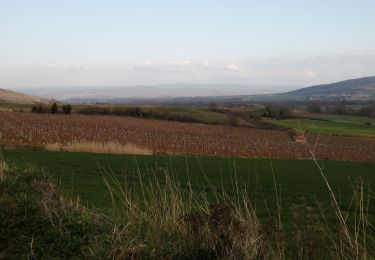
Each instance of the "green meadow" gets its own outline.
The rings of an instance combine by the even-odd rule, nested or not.
[[[104,178],[115,177],[121,184],[133,186],[137,190],[140,177],[144,179],[156,177],[162,184],[166,174],[174,176],[185,189],[191,188],[198,194],[203,191],[209,194],[214,194],[213,189],[219,192],[223,190],[234,198],[239,191],[247,190],[251,200],[257,208],[257,212],[261,218],[268,218],[276,215],[277,209],[276,195],[281,202],[282,213],[287,223],[291,218],[291,208],[296,205],[303,204],[315,206],[317,202],[325,204],[330,204],[330,196],[316,165],[311,160],[298,160],[229,158],[225,157],[145,156],[79,153],[52,152],[37,150],[4,150],[3,155],[6,161],[24,167],[34,165],[43,168],[59,183],[65,195],[72,197],[79,197],[84,204],[90,207],[105,209],[110,209],[112,204],[109,192],[104,182]],[[320,161],[329,182],[345,210],[352,197],[352,186],[362,181],[367,185],[375,186],[375,162]]]
[[[375,137],[375,119],[371,118],[354,116],[338,115],[317,115],[307,119],[297,119],[299,118],[291,119],[271,120],[271,122],[276,125],[292,128],[296,130],[308,130],[309,132],[316,133],[331,135],[354,136],[371,137]]]
[[[373,195],[371,188],[375,183],[375,162],[319,161],[320,165],[335,195],[340,211],[335,205],[317,166],[311,160],[280,160],[190,156],[141,156],[54,152],[21,149],[17,150],[3,150],[0,166],[0,253],[14,259],[31,257],[38,258],[59,258],[64,257],[93,258],[222,259],[295,259],[299,258],[308,259],[354,259],[360,256],[373,256],[373,225],[375,213],[372,203]],[[340,222],[343,217],[345,225]]]

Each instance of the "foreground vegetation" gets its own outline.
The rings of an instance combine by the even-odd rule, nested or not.
[[[167,171],[174,175],[185,187],[189,181],[194,192],[205,192],[211,198],[215,197],[211,191],[211,186],[224,190],[229,195],[233,197],[237,191],[232,186],[236,181],[242,189],[246,189],[256,205],[258,217],[265,219],[277,214],[277,207],[275,200],[274,176],[281,191],[284,225],[285,229],[290,230],[293,226],[293,206],[306,203],[310,207],[315,207],[317,200],[325,205],[330,205],[330,198],[315,166],[312,161],[294,160],[278,160],[252,159],[209,157],[159,156],[136,156],[78,153],[51,152],[26,150],[8,150],[3,152],[6,159],[19,165],[27,166],[31,163],[44,168],[55,178],[61,182],[64,193],[70,197],[79,196],[84,204],[90,207],[108,209],[112,208],[112,200],[103,181],[103,172],[107,171],[122,183],[126,183],[136,188],[139,180],[138,171],[145,177],[156,174],[158,181],[164,182],[164,172]],[[327,173],[327,178],[332,185],[334,192],[340,194],[343,209],[348,209],[352,191],[351,184],[355,184],[363,180],[365,184],[375,184],[375,162],[344,162],[326,161],[321,162]],[[370,215],[375,217],[375,212],[370,208]]]
[[[8,163],[0,162],[0,256],[10,259],[29,258],[72,258],[155,258],[248,259],[313,259],[322,258],[345,259],[369,259],[374,257],[374,234],[371,202],[373,195],[362,181],[349,187],[351,193],[344,189],[339,201],[349,206],[337,209],[327,187],[317,171],[315,188],[319,186],[328,199],[327,204],[318,199],[314,204],[304,201],[295,201],[290,209],[292,213],[289,220],[284,216],[284,199],[290,197],[288,186],[280,186],[281,176],[276,173],[280,166],[274,165],[275,174],[266,174],[263,168],[267,161],[260,162],[259,177],[265,175],[264,181],[269,182],[264,190],[267,195],[261,199],[275,212],[259,218],[259,208],[249,187],[244,186],[243,175],[229,174],[223,166],[222,182],[218,180],[215,171],[208,171],[210,159],[188,170],[192,161],[188,158],[159,158],[158,168],[149,168],[153,157],[127,157],[121,156],[73,154],[75,160],[69,161],[71,154],[24,151],[5,151],[4,155]],[[94,180],[107,189],[102,192],[95,185],[90,188],[95,196],[89,196],[92,201],[105,194],[109,196],[112,206],[105,210],[84,207],[74,196],[62,196],[60,189],[70,187],[66,178],[59,187],[56,177],[75,165],[78,177],[74,185],[75,189],[85,191]],[[131,168],[135,166],[133,177],[122,170],[131,180],[124,182],[115,165],[124,164]],[[103,164],[111,161],[111,171],[109,167],[94,170],[93,161]],[[306,179],[301,191],[311,185],[309,173],[299,180]],[[328,176],[336,191],[345,187]],[[362,176],[371,178],[371,165],[364,165],[362,170],[367,169],[369,174]],[[229,159],[222,159],[233,166],[240,165]],[[198,176],[195,167],[207,170]],[[182,163],[174,170],[172,162]],[[288,227],[286,221],[293,222],[293,228]],[[84,171],[78,172],[80,165],[86,167]],[[326,170],[334,169],[331,164]],[[218,186],[214,181],[224,183]],[[358,162],[353,169],[360,167]],[[212,162],[219,163],[220,158]],[[29,166],[35,163],[38,167]],[[55,177],[51,178],[47,171]],[[134,165],[128,165],[132,160]]]

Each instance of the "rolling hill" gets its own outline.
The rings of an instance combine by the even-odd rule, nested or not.
[[[26,95],[21,93],[3,89],[0,89],[0,103],[13,103],[24,104],[43,103],[47,103],[48,101],[48,99],[43,98],[34,96]]]
[[[13,92],[7,91],[3,94],[0,88],[0,103],[4,95],[8,96],[4,100],[9,100],[19,94],[21,99],[25,98],[30,103],[39,102],[44,99],[35,97],[34,95],[63,101],[67,103],[113,103],[142,104],[207,104],[211,102],[229,103],[267,102],[308,101],[314,100],[325,101],[336,101],[340,100],[355,101],[364,101],[375,100],[375,76],[342,81],[334,83],[311,86],[287,92],[277,93],[281,88],[266,86],[260,87],[245,85],[212,84],[208,85],[196,84],[182,84],[164,85],[121,87],[115,87],[111,88],[107,87],[69,87],[59,88],[55,87],[24,90],[33,97]],[[263,88],[263,93],[268,93],[277,92],[272,94],[257,94],[255,90],[259,91]],[[291,86],[283,86],[283,90],[296,88]]]
[[[321,99],[325,100],[330,99],[362,100],[366,100],[375,99],[375,76],[371,77],[367,77],[342,81],[330,84],[318,85],[300,89],[286,93],[285,94],[296,98],[301,97],[305,99]]]

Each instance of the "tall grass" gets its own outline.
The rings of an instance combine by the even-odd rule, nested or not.
[[[272,217],[267,221],[258,218],[255,208],[246,189],[241,190],[234,179],[235,196],[230,196],[224,190],[220,191],[216,187],[200,192],[193,192],[190,183],[182,187],[172,173],[165,171],[163,181],[156,177],[157,172],[146,178],[139,172],[138,192],[134,187],[119,183],[110,173],[106,172],[104,180],[112,197],[115,215],[120,217],[116,220],[123,225],[134,227],[132,256],[139,254],[134,248],[141,248],[135,244],[142,244],[145,250],[152,252],[154,257],[163,257],[164,252],[169,252],[171,256],[180,256],[196,258],[253,259],[257,258],[266,259],[314,259],[321,258],[342,259],[373,259],[375,255],[375,247],[373,219],[369,219],[369,212],[370,202],[373,196],[371,190],[362,182],[353,186],[353,198],[347,211],[343,212],[332,189],[327,189],[332,195],[331,206],[327,208],[317,203],[316,208],[320,210],[320,215],[315,214],[316,210],[305,204],[295,206],[293,210],[296,223],[291,234],[287,234],[283,228],[281,198],[274,178],[277,210],[277,216]],[[123,230],[116,230],[116,234],[121,242],[124,235]],[[123,252],[127,252],[126,247],[130,242],[126,241]]]
[[[256,209],[247,190],[240,187],[235,175],[233,182],[235,194],[232,196],[207,182],[208,188],[198,192],[193,190],[190,181],[181,184],[170,169],[163,168],[147,174],[137,170],[138,182],[134,184],[120,182],[110,171],[102,170],[104,182],[107,186],[113,202],[113,208],[109,213],[83,207],[79,200],[71,200],[63,197],[58,191],[58,187],[42,170],[32,167],[21,169],[11,166],[1,166],[0,171],[0,241],[5,241],[0,247],[0,254],[15,258],[44,258],[63,257],[129,259],[147,258],[168,259],[174,258],[181,259],[313,259],[329,258],[334,259],[373,259],[375,255],[375,248],[373,220],[368,215],[373,195],[371,191],[363,182],[353,185],[353,197],[349,207],[345,212],[341,209],[339,200],[335,199],[330,206],[316,204],[322,215],[316,215],[311,207],[303,204],[293,207],[295,225],[292,233],[288,234],[283,227],[281,195],[275,178],[274,182],[278,215],[267,220],[259,218]],[[0,166],[8,164],[0,160]]]
[[[6,174],[6,173],[9,169],[8,165],[0,156],[0,181],[1,181],[5,180]]]
[[[334,248],[333,253],[338,259],[370,259],[375,258],[375,252],[374,227],[368,218],[369,212],[369,205],[372,194],[369,186],[366,190],[363,181],[359,186],[358,184],[353,186],[353,198],[350,204],[351,206],[346,214],[342,211],[337,198],[323,170],[315,156],[315,152],[319,139],[319,135],[314,145],[313,146],[306,141],[306,145],[317,168],[326,186],[331,198],[332,210],[336,217],[336,230],[332,231],[332,226],[326,223],[325,227]],[[349,222],[354,217],[354,223]]]
[[[184,188],[170,172],[154,173],[149,177],[143,177],[139,172],[139,182],[136,186],[140,189],[137,193],[132,186],[122,185],[110,173],[106,172],[104,180],[111,194],[113,202],[114,215],[118,217],[118,226],[131,227],[132,233],[132,241],[127,240],[129,229],[117,229],[113,231],[119,239],[124,256],[139,256],[141,251],[152,252],[153,257],[161,258],[167,253],[172,257],[249,259],[261,256],[267,258],[282,258],[283,250],[282,231],[276,223],[261,224],[245,189],[237,193],[239,205],[224,191],[220,192],[214,191],[213,199],[209,198],[207,191],[197,193],[192,190],[189,182]],[[163,174],[164,180],[160,181],[156,174]],[[132,250],[129,253],[129,243]],[[137,253],[136,249],[141,249]]]

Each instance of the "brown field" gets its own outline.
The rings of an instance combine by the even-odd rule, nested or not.
[[[66,146],[75,143],[92,143],[101,144],[117,143],[123,145],[131,144],[140,149],[146,149],[155,154],[198,154],[236,156],[274,158],[310,158],[306,145],[292,142],[286,131],[253,129],[246,128],[208,125],[150,120],[112,116],[42,115],[28,113],[0,112],[0,146],[28,146],[45,147],[52,144]],[[321,136],[315,151],[317,158],[322,159],[345,160],[356,160],[360,161],[375,160],[375,138],[326,136]],[[317,135],[309,135],[307,139],[310,144],[315,142]]]

